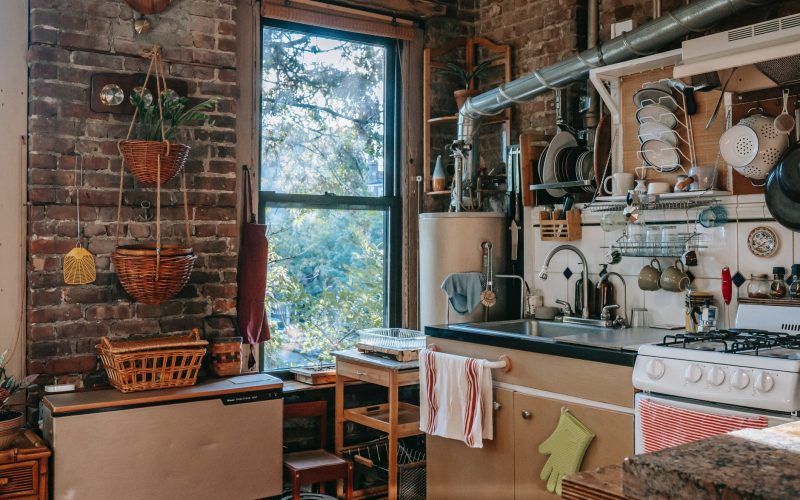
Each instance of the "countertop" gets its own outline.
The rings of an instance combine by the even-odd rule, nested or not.
[[[766,500],[780,500],[800,498],[800,421],[762,430],[746,429],[647,454],[628,458],[623,465],[624,471],[623,483],[625,496],[638,499],[756,498]]]
[[[637,349],[640,345],[661,342],[666,335],[684,332],[643,327],[593,332],[549,338],[497,332],[469,332],[452,329],[445,324],[425,327],[425,334],[430,337],[448,339],[553,355],[627,366],[634,366]]]

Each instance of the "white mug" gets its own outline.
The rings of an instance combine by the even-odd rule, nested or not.
[[[633,189],[634,185],[634,175],[631,173],[615,173],[611,176],[606,178],[603,184],[603,187],[605,191],[610,193],[615,196],[626,195],[628,191]],[[609,180],[612,181],[611,189],[609,189]]]

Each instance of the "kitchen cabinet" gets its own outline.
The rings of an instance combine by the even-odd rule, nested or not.
[[[493,396],[495,404],[493,414],[494,435],[492,440],[483,440],[483,448],[469,448],[461,441],[433,436],[427,436],[427,471],[428,477],[427,492],[430,499],[482,498],[498,500],[514,500],[514,392],[510,390],[495,388]]]
[[[428,338],[443,352],[493,360],[506,353],[512,360],[511,372],[493,372],[494,390],[494,440],[484,440],[484,448],[472,450],[459,441],[429,436],[427,442],[428,490],[430,498],[441,499],[553,499],[558,497],[546,491],[546,484],[539,476],[548,457],[539,453],[538,447],[556,428],[562,408],[566,408],[596,434],[585,455],[581,469],[586,470],[620,462],[634,452],[633,388],[631,382],[632,368],[578,359],[505,349],[459,341]]]
[[[554,497],[546,489],[546,482],[540,479],[540,473],[549,457],[538,452],[538,445],[549,437],[559,421],[562,408],[566,408],[596,434],[585,454],[581,470],[591,470],[602,466],[621,462],[627,456],[633,454],[634,446],[634,428],[633,415],[616,411],[516,392],[514,392],[514,463],[515,467],[514,492],[514,499],[523,500]]]

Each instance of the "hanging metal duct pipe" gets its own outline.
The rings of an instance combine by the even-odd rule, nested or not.
[[[592,68],[621,62],[654,53],[667,43],[685,36],[693,32],[701,32],[723,19],[751,7],[765,6],[775,0],[701,0],[667,13],[633,30],[543,69],[538,70],[479,95],[468,99],[460,111],[458,138],[469,142],[474,128],[472,121],[486,115],[495,115],[512,104],[528,101],[545,92],[585,78]]]

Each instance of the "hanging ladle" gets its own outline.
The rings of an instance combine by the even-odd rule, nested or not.
[[[775,118],[773,122],[775,129],[784,134],[790,134],[794,130],[795,122],[794,118],[789,114],[787,109],[789,96],[789,89],[782,89],[783,104],[782,113]]]
[[[492,259],[492,243],[487,241],[483,243],[484,249],[487,256],[487,264],[486,287],[481,293],[480,300],[485,307],[490,308],[496,304],[496,295],[493,289],[493,278],[492,274],[493,270]]]

